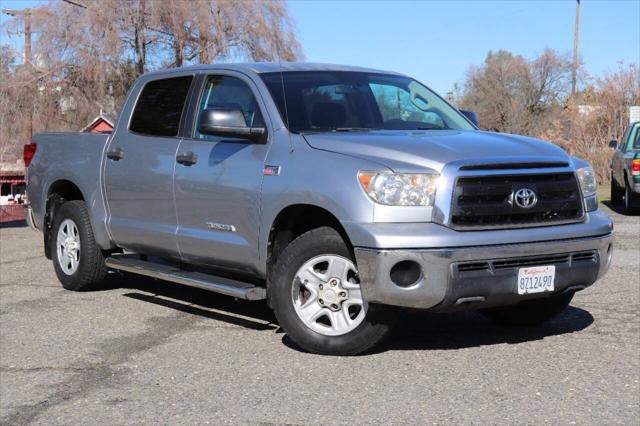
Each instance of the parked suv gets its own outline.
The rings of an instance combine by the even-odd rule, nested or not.
[[[357,354],[373,348],[391,329],[402,307],[441,312],[478,308],[490,319],[507,324],[534,325],[557,316],[570,302],[575,292],[590,286],[608,270],[612,253],[612,221],[597,207],[595,174],[589,165],[552,144],[528,137],[480,131],[472,113],[462,113],[418,81],[397,73],[342,66],[296,63],[278,64],[260,63],[199,66],[144,74],[132,86],[112,135],[51,133],[38,134],[24,150],[28,170],[29,222],[43,232],[45,249],[64,288],[84,291],[99,286],[110,269],[145,275],[249,300],[266,299],[286,333],[304,350],[325,354]]]
[[[610,142],[610,146],[615,150],[611,163],[611,199],[612,203],[617,204],[624,203],[625,211],[629,213],[637,212],[640,208],[640,122],[635,122],[628,127],[620,143],[614,140]]]

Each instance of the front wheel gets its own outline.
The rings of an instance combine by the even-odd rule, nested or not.
[[[574,295],[574,291],[545,298],[528,300],[509,306],[481,309],[479,312],[489,319],[497,323],[505,325],[524,326],[534,326],[545,322],[559,315],[570,303]]]
[[[307,232],[296,239],[287,246],[277,261],[270,284],[270,294],[273,308],[279,323],[287,334],[297,345],[310,352],[329,355],[355,355],[369,350],[379,343],[391,330],[393,321],[388,309],[384,307],[368,305],[362,295],[356,267],[345,243],[338,232],[328,227],[322,227]]]

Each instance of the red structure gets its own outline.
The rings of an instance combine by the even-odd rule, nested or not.
[[[81,130],[81,132],[100,133],[110,133],[114,126],[115,121],[111,116],[102,113],[93,120],[86,127]]]
[[[24,220],[24,206],[27,202],[26,197],[26,185],[24,167],[18,167],[14,164],[9,165],[3,164],[0,170],[0,223],[20,221]],[[100,133],[107,133],[111,132],[114,126],[115,120],[110,116],[101,112],[98,116],[91,121],[81,132]]]
[[[24,172],[20,170],[0,170],[0,223],[19,221],[24,220],[24,205],[26,201],[25,195],[26,185]]]

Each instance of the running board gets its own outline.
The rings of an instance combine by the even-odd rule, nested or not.
[[[213,275],[179,269],[174,266],[145,261],[125,255],[106,258],[105,262],[108,267],[114,269],[177,283],[218,293],[234,297],[239,299],[252,300],[261,300],[266,299],[266,289],[252,284]]]

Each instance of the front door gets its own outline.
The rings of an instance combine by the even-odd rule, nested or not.
[[[174,257],[178,256],[176,239],[177,219],[173,196],[173,175],[177,151],[180,143],[179,130],[181,117],[193,76],[181,76],[150,81],[145,84],[133,110],[129,125],[124,123],[122,128],[118,127],[106,151],[105,190],[109,214],[108,223],[111,234],[118,246],[140,253]],[[126,114],[132,111],[122,111]]]
[[[191,138],[186,138],[180,143],[179,154],[191,159],[187,164],[177,164],[175,174],[175,196],[178,221],[178,244],[183,260],[190,263],[197,263],[248,272],[252,272],[246,259],[257,259],[260,216],[260,195],[264,164],[269,144],[257,144],[246,140],[200,134],[197,130],[198,117],[204,109],[216,107],[238,109],[242,112],[248,126],[265,127],[264,107],[253,82],[239,73],[226,72],[207,76],[201,92],[194,117]]]

